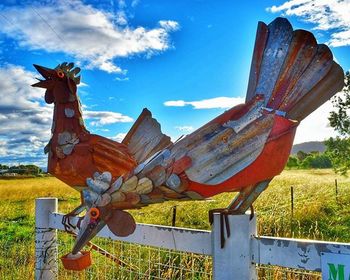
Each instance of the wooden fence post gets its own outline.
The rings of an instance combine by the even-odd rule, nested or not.
[[[177,211],[177,207],[176,205],[172,207],[172,227],[175,227],[176,223],[176,215]]]
[[[35,255],[36,259],[35,266],[35,280],[43,279],[48,280],[57,279],[58,273],[58,259],[57,236],[57,229],[51,229],[49,226],[50,213],[57,212],[57,198],[39,198],[35,200]]]
[[[225,244],[224,248],[221,248],[220,239],[221,234],[220,229],[220,214],[214,214],[214,222],[212,228],[212,245],[213,267],[213,280],[227,280],[238,279],[257,280],[257,273],[255,265],[252,261],[252,238],[257,235],[256,221],[256,217],[251,218],[249,214],[239,215],[229,215],[228,217],[231,235],[228,239],[225,231]]]
[[[335,180],[335,191],[336,201],[338,204],[338,183],[336,178]]]
[[[294,188],[292,185],[290,188],[291,201],[290,199],[291,203],[291,215],[290,226],[291,236],[293,236],[294,228]]]

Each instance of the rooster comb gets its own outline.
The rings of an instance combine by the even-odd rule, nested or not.
[[[63,63],[58,65],[55,69],[56,70],[60,69],[70,78],[78,85],[80,83],[81,77],[76,75],[82,70],[78,67],[74,67],[74,63],[70,63],[64,62]]]

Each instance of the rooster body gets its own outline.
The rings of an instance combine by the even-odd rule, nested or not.
[[[305,30],[293,30],[289,22],[282,18],[278,18],[268,25],[259,22],[252,62],[246,102],[231,109],[185,137],[173,143],[161,131],[160,126],[147,109],[143,111],[123,141],[119,143],[100,136],[91,134],[86,130],[82,118],[79,101],[76,91],[76,85],[79,80],[76,75],[79,71],[70,64],[63,64],[53,69],[35,66],[45,79],[34,86],[47,88],[45,98],[48,103],[55,103],[52,137],[47,148],[49,154],[48,171],[61,180],[82,193],[82,204],[88,211],[83,220],[73,253],[77,252],[106,224],[116,235],[125,236],[133,232],[135,223],[131,215],[123,211],[169,200],[204,199],[223,192],[239,191],[241,196],[228,207],[239,213],[246,210],[242,205],[249,206],[267,186],[271,179],[282,171],[288,159],[297,127],[299,122],[343,88],[344,77],[341,67],[333,61],[332,52],[323,44],[318,45],[313,35]]]

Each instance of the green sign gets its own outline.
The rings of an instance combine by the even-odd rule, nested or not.
[[[343,254],[322,253],[321,256],[322,278],[324,280],[350,280],[350,255],[344,254]]]

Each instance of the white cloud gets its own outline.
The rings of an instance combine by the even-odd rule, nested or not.
[[[175,126],[175,128],[182,132],[190,132],[194,130],[194,127],[192,126]]]
[[[111,139],[118,142],[122,142],[122,141],[125,137],[127,134],[128,133],[118,133],[116,136],[112,137],[110,137]]]
[[[290,0],[279,6],[274,6],[267,8],[268,11],[276,13],[277,12],[282,12],[288,16],[296,16],[307,22],[309,22],[316,25],[314,29],[325,31],[331,31],[332,33],[328,44],[333,47],[346,46],[350,45],[350,0]]]
[[[169,31],[175,31],[179,29],[179,25],[176,21],[168,20],[161,20],[160,22],[159,20],[159,25],[163,28]]]
[[[83,118],[95,120],[90,122],[90,125],[95,126],[100,126],[122,122],[123,123],[128,122],[132,122],[133,120],[131,117],[124,115],[120,113],[108,111],[84,111],[83,114]]]
[[[126,73],[115,63],[115,59],[122,57],[127,57],[139,54],[144,54],[148,57],[159,52],[166,50],[171,46],[169,37],[169,33],[179,29],[179,24],[174,21],[161,21],[153,28],[139,27],[131,27],[122,11],[116,17],[109,13],[84,4],[79,0],[73,1],[61,1],[45,5],[38,3],[28,6],[15,6],[2,8],[0,15],[8,19],[2,22],[1,32],[18,41],[20,46],[34,50],[43,50],[49,52],[64,52],[75,57],[79,61],[85,63],[90,68],[97,68],[107,72]]]
[[[211,109],[216,108],[225,109],[230,108],[234,106],[239,104],[244,103],[244,98],[240,97],[217,97],[215,98],[207,99],[196,101],[186,101],[182,100],[170,101],[163,102],[165,106],[178,107],[183,107],[187,105],[191,106],[195,109]]]
[[[135,7],[139,4],[140,0],[133,0],[131,3],[131,7],[135,8]]]
[[[89,85],[81,81],[78,85],[78,87],[89,87]]]
[[[123,77],[125,78],[117,77],[114,79],[117,81],[129,81],[129,77]]]
[[[324,141],[330,137],[334,137],[338,135],[334,130],[334,129],[330,127],[328,119],[330,112],[334,110],[331,101],[328,101],[303,120],[297,129],[297,130],[294,142],[296,144],[311,141]]]
[[[50,129],[52,114],[52,106],[40,103],[43,99],[44,91],[30,86],[35,80],[34,78],[35,74],[27,71],[23,67],[12,65],[6,65],[0,68],[0,84],[1,101],[0,104],[0,146],[1,162],[12,163],[28,163],[34,161],[42,165],[45,157],[43,152],[43,148],[48,141],[50,136]]]
[[[22,67],[10,64],[0,67],[0,93],[1,97],[0,106],[0,163],[14,164],[23,163],[35,163],[42,167],[46,166],[46,155],[44,155],[43,149],[50,139],[53,110],[53,106],[44,103],[44,90],[29,86],[35,82],[35,73],[27,71]],[[130,122],[134,120],[127,116],[117,112],[103,111],[92,111],[86,110],[84,114],[85,119],[91,119],[95,125],[101,126],[119,122]]]

